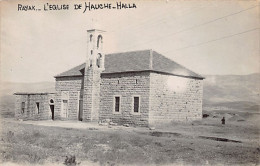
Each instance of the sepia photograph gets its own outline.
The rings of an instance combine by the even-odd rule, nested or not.
[[[151,166],[155,165],[170,166],[204,166],[226,165],[235,166],[260,165],[260,17],[258,0],[130,0],[123,1],[111,0],[0,0],[0,165],[7,166],[119,166]]]

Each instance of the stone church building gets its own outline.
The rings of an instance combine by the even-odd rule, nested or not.
[[[160,123],[169,123],[172,121],[188,121],[201,119],[202,113],[203,77],[180,65],[153,50],[146,50],[107,54],[103,54],[103,35],[104,31],[95,29],[87,30],[87,57],[86,62],[60,74],[55,76],[56,82],[55,89],[56,93],[15,93],[16,97],[16,107],[15,116],[19,119],[42,120],[46,119],[63,120],[96,121],[104,119],[110,119],[114,122],[120,124],[127,124],[143,126],[155,125]]]

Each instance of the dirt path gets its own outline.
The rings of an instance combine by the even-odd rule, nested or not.
[[[169,129],[161,129],[163,128],[153,130],[149,130],[149,128],[141,127],[135,127],[115,126],[111,126],[103,125],[105,126],[100,125],[96,122],[92,122],[70,121],[54,121],[50,120],[42,121],[18,121],[14,119],[4,119],[5,123],[6,122],[21,124],[26,124],[40,126],[54,127],[58,127],[70,129],[85,129],[89,130],[110,131],[115,131],[115,130],[128,132],[132,132],[159,137],[183,137],[193,139],[193,138],[208,139],[216,141],[229,142],[241,143],[244,142],[252,142],[252,140],[244,139],[235,137],[231,137],[227,135],[224,135],[220,133],[204,132],[195,132],[192,130],[185,130],[185,127],[188,128],[186,127],[195,128],[192,126],[187,126],[182,127],[176,126],[175,128]]]

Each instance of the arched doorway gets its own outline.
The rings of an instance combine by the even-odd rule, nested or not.
[[[51,115],[52,120],[54,120],[54,100],[52,99],[51,98],[49,103],[50,107]]]

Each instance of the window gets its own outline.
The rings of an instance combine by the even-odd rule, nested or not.
[[[115,113],[119,113],[120,111],[120,97],[118,96],[115,97],[114,106],[114,111]]]
[[[140,111],[140,101],[139,97],[134,97],[134,111],[133,109],[134,113],[139,113]]]
[[[36,102],[36,110],[39,115],[39,102]]]
[[[102,67],[101,66],[102,55],[100,54],[98,54],[98,57],[96,63],[98,68]]]
[[[90,67],[92,67],[92,60],[90,60]]]
[[[90,37],[89,41],[90,40],[91,43],[93,35],[91,33]]]
[[[102,39],[103,39],[101,35],[99,35],[97,41],[97,48],[99,48],[101,44],[102,43],[103,43]]]
[[[21,113],[23,114],[25,110],[25,102],[22,102],[21,105]]]

